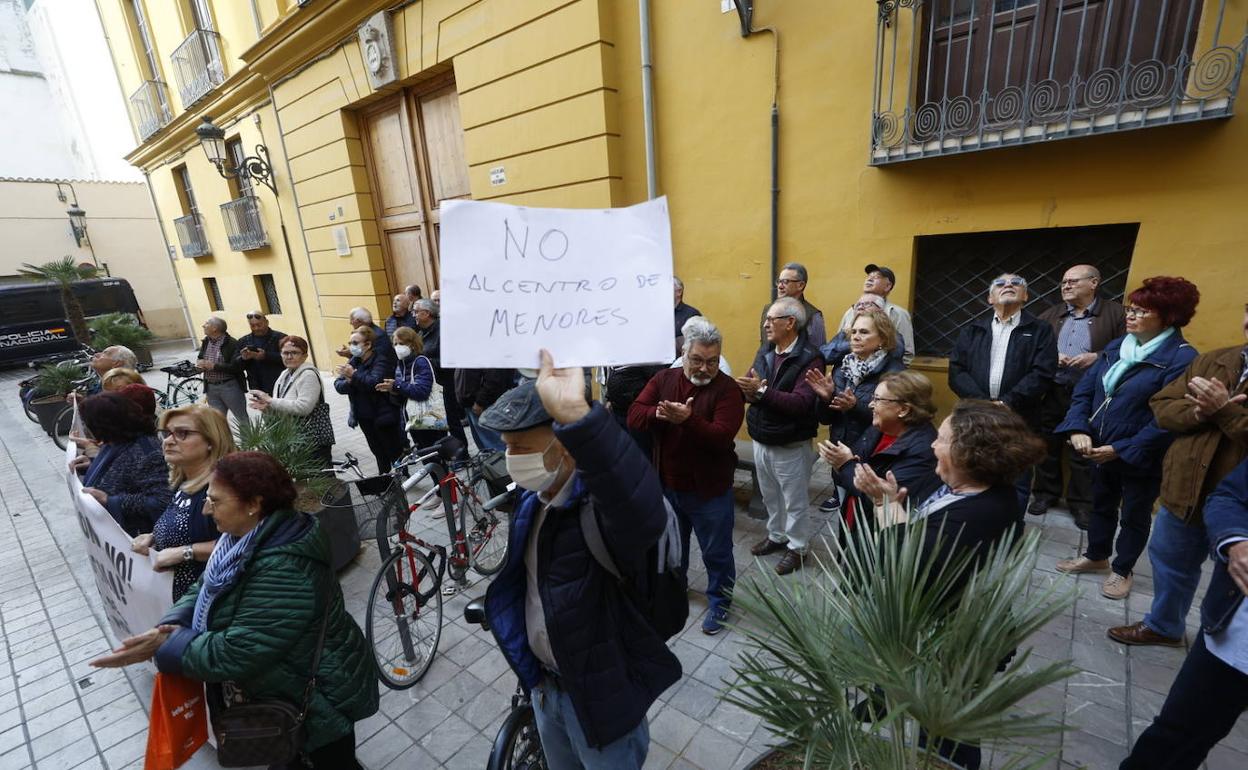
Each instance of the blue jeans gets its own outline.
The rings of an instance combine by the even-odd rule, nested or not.
[[[1148,551],[1153,570],[1154,598],[1149,612],[1142,621],[1148,628],[1166,637],[1183,638],[1186,626],[1186,618],[1199,583],[1202,566],[1208,552],[1207,534],[1204,525],[1188,526],[1161,505],[1153,525],[1153,531]]]
[[[505,445],[499,433],[480,425],[479,417],[469,408],[466,412],[474,440],[479,450],[491,449],[498,451],[505,451]]]
[[[735,512],[732,488],[719,495],[705,500],[695,493],[665,489],[665,495],[676,511],[681,528],[682,544],[682,565],[687,571],[690,551],[690,532],[696,533],[707,574],[707,596],[710,610],[727,609],[730,602],[736,574],[732,540]]]
[[[566,692],[546,679],[532,690],[532,702],[542,747],[550,770],[638,770],[643,766],[648,750],[650,739],[647,721],[644,717],[633,730],[605,746],[595,749],[588,746],[570,697]]]

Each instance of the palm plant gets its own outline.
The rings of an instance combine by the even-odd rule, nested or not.
[[[1076,672],[1067,662],[1034,665],[1029,650],[1009,659],[1028,636],[1069,607],[1074,597],[1074,587],[1032,587],[1031,578],[1038,551],[1038,533],[1004,540],[970,576],[970,552],[939,566],[922,557],[925,529],[921,523],[889,527],[879,532],[861,526],[836,562],[818,562],[803,581],[783,581],[767,570],[739,584],[734,604],[740,609],[746,644],[725,699],[760,717],[786,744],[778,760],[768,760],[768,767],[862,768],[900,770],[951,766],[936,753],[941,739],[960,742],[994,741],[999,767],[1035,767],[1053,762],[1031,740],[1062,729],[1045,714],[1010,713],[1021,699]],[[879,719],[864,725],[857,702],[870,703]]]
[[[76,383],[87,375],[87,370],[83,365],[70,361],[63,361],[58,363],[45,365],[39,368],[38,373],[35,379],[34,390],[35,398],[55,396],[63,398],[73,391]]]
[[[300,493],[295,506],[304,512],[319,509],[319,500],[334,480],[322,475],[321,464],[310,441],[303,421],[292,414],[265,413],[261,419],[240,422],[237,426],[236,444],[241,450],[265,452],[279,461],[295,481]]]
[[[156,337],[147,327],[140,324],[137,317],[133,313],[115,312],[95,317],[88,324],[94,348],[101,349],[117,345],[126,347],[137,353],[146,349]]]
[[[78,280],[93,278],[98,274],[98,268],[76,264],[71,256],[67,255],[61,259],[38,265],[24,263],[18,273],[24,277],[57,284],[60,290],[61,301],[66,318],[77,341],[85,346],[90,343],[90,335],[81,303],[73,292],[73,283]]]

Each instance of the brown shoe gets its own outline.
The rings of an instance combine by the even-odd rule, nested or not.
[[[1056,564],[1056,569],[1060,572],[1068,574],[1097,573],[1109,572],[1110,568],[1108,560],[1092,560],[1082,556],[1074,558],[1059,560]]]
[[[1162,636],[1146,626],[1142,621],[1133,625],[1110,628],[1107,632],[1108,637],[1117,642],[1128,645],[1141,646],[1153,645],[1175,647],[1181,647],[1183,643],[1183,638],[1173,638]]]
[[[787,545],[784,543],[779,543],[774,541],[769,538],[765,538],[751,547],[750,552],[755,556],[765,556],[783,550],[787,550]]]
[[[788,548],[785,554],[776,566],[775,570],[778,575],[787,575],[804,566],[804,555]]]
[[[1131,575],[1124,576],[1111,572],[1103,582],[1101,591],[1103,596],[1110,599],[1120,600],[1125,599],[1129,593],[1133,583],[1133,579]]]

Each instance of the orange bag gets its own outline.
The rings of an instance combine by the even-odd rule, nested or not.
[[[207,709],[203,683],[179,675],[157,672],[155,679],[144,770],[174,770],[192,756],[207,740]]]

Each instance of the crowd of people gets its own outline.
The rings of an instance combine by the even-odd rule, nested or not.
[[[978,556],[1061,501],[1087,537],[1084,551],[1055,563],[1060,573],[1103,573],[1102,595],[1125,600],[1146,547],[1153,569],[1153,606],[1141,623],[1106,630],[1121,644],[1182,646],[1188,613],[1211,543],[1221,595],[1207,594],[1203,626],[1166,704],[1123,767],[1154,767],[1142,757],[1173,756],[1171,767],[1195,767],[1248,702],[1248,454],[1248,346],[1236,345],[1200,355],[1182,334],[1200,303],[1197,287],[1180,277],[1147,277],[1119,303],[1102,294],[1096,266],[1074,265],[1061,280],[1061,302],[1038,316],[1029,311],[1027,278],[1006,272],[986,286],[986,313],[961,327],[948,363],[948,387],[960,399],[938,424],[933,382],[916,368],[913,319],[889,299],[896,277],[888,267],[868,264],[862,293],[832,330],[806,295],[808,270],[785,264],[760,319],[760,344],[749,368],[733,377],[719,328],[684,300],[684,284],[675,280],[673,361],[603,371],[603,404],[590,402],[582,370],[553,370],[548,353],[536,381],[509,369],[453,370],[442,367],[438,301],[409,286],[380,327],[365,308],[356,308],[333,380],[383,473],[411,446],[427,446],[449,433],[480,448],[504,450],[509,474],[525,492],[513,518],[509,555],[487,592],[486,611],[505,656],[533,698],[550,767],[640,767],[648,745],[647,709],[682,673],[662,634],[634,610],[619,580],[618,572],[645,583],[643,563],[671,529],[680,533],[682,572],[696,537],[708,578],[702,632],[717,635],[729,619],[736,573],[733,551],[735,473],[743,461],[735,440],[744,424],[766,517],[766,535],[749,549],[782,576],[805,568],[813,544],[826,535],[843,544],[855,529],[921,521],[934,535],[924,557],[943,564],[968,548]],[[327,463],[337,434],[305,339],[273,331],[259,312],[247,315],[251,333],[235,341],[217,317],[205,322],[199,357],[209,404],[155,413],[131,361],[115,350],[98,355],[106,392],[84,400],[82,413],[99,451],[76,462],[88,490],[163,568],[175,569],[175,608],[162,626],[130,641],[106,665],[156,657],[157,665],[212,682],[231,680],[255,661],[236,661],[228,627],[244,626],[247,654],[294,657],[241,688],[286,693],[308,661],[307,633],[329,601],[338,672],[326,680],[320,733],[308,743],[316,767],[349,767],[350,722],[376,708],[375,683],[351,692],[344,677],[364,678],[357,627],[342,612],[337,583],[319,601],[286,609],[280,629],[249,627],[252,609],[227,588],[239,581],[318,583],[323,568],[321,536],[279,484],[257,485],[259,474],[284,475],[268,456],[235,452],[227,419],[248,420],[246,409],[297,416]],[[811,477],[822,464],[833,478],[833,495],[812,505]],[[965,744],[941,748],[959,767],[979,767],[979,747]],[[603,543],[614,565],[605,565],[590,541]]]

